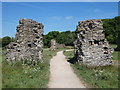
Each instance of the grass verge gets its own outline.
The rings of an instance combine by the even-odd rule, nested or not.
[[[50,59],[55,55],[56,55],[56,52],[60,50],[61,50],[63,49],[59,49],[55,51],[51,51],[48,49],[44,49],[43,52],[43,60],[44,62],[39,64],[35,66],[31,65],[22,65],[22,63],[21,62],[17,62],[17,61],[13,64],[9,64],[5,59],[5,53],[3,53],[1,60],[3,65],[2,66],[2,75],[3,73],[2,82],[2,87],[5,88],[46,88],[49,80],[49,73],[50,75],[49,68],[50,65],[49,64]]]
[[[86,82],[87,86],[90,88],[118,88],[118,81],[119,83],[118,78],[118,68],[113,66],[100,67],[94,68],[89,68],[83,65],[80,65],[80,63],[74,63],[76,64],[71,64],[72,67],[75,72],[79,78],[85,82]],[[65,51],[64,54],[67,58],[69,60],[75,59],[74,56],[74,52],[72,51]]]
[[[112,54],[113,57],[111,58],[114,60],[120,60],[119,54],[120,56],[120,51],[114,51]],[[114,49],[118,46],[114,44],[110,44],[110,46]]]
[[[115,60],[119,60],[120,62],[120,58],[119,54],[120,56],[120,51],[114,51],[112,55],[113,56],[112,59]]]

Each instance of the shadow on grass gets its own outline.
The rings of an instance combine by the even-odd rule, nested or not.
[[[72,64],[74,64],[78,62],[77,58],[75,57],[71,57],[73,58],[68,58],[68,60],[67,61]]]
[[[80,63],[78,64],[80,65],[87,68],[96,69],[96,68],[99,69],[103,69],[107,67],[116,67],[116,65],[118,69],[119,64],[118,66],[118,62],[117,65],[111,64],[113,65],[100,66],[88,66],[84,64]],[[78,63],[78,61],[76,57],[71,57],[73,58],[68,58],[67,62],[71,63],[69,64],[74,64]]]

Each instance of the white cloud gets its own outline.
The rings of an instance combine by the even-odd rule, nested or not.
[[[73,18],[73,16],[67,16],[64,18],[68,20]]]

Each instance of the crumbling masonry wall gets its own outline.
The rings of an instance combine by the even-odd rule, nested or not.
[[[59,48],[66,48],[65,44],[61,44],[57,43],[55,39],[52,39],[51,42],[50,50],[53,51],[54,51]]]
[[[56,44],[57,46],[56,40],[52,39],[51,41],[51,45],[50,50],[53,51],[57,49]]]
[[[76,34],[77,32],[77,39],[74,43],[75,49],[75,55],[78,61],[82,63],[83,64],[90,66],[103,66],[112,64],[111,57],[112,57],[111,53],[112,55],[113,50],[109,45],[106,39],[105,40],[105,36],[103,30],[104,30],[103,28],[103,24],[101,20],[97,19],[92,19],[94,20],[81,21],[77,27]]]
[[[20,20],[19,21],[19,26],[18,24],[16,31],[17,29],[17,32],[15,36],[15,42],[11,42],[7,47],[7,54],[6,52],[7,59],[8,61],[21,60],[31,60],[40,61],[42,60],[43,44],[43,28],[44,28],[43,24],[37,22],[29,19],[22,19]]]

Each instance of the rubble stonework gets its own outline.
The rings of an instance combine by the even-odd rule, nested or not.
[[[31,60],[40,61],[42,60],[43,44],[43,28],[44,28],[43,24],[39,23],[38,23],[35,21],[28,19],[22,19],[20,20],[19,21],[19,26],[18,24],[16,31],[17,29],[17,32],[15,36],[15,41],[10,43],[7,47],[7,54],[6,52],[7,59],[8,61],[21,60]]]
[[[59,48],[66,48],[65,44],[59,44],[57,43],[56,47]]]
[[[92,19],[94,20],[81,21],[77,27],[76,34],[77,32],[77,39],[74,43],[75,49],[75,55],[78,61],[82,63],[83,64],[90,66],[103,66],[112,64],[111,57],[112,57],[111,53],[112,55],[113,50],[109,45],[106,39],[105,40],[105,36],[103,32],[104,28],[103,30],[103,24],[101,20],[99,19]]]
[[[52,39],[51,41],[51,45],[50,50],[53,51],[57,49],[56,44],[57,46],[56,40]]]

